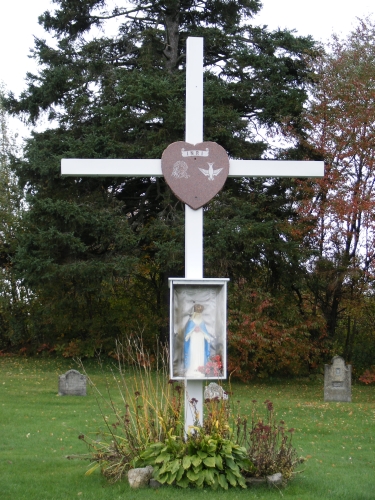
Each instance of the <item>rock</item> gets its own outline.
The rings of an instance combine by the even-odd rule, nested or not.
[[[266,478],[259,477],[261,478],[251,477],[247,477],[246,479],[245,477],[245,482],[246,482],[248,486],[253,486],[263,484],[265,484],[267,480],[266,481]]]
[[[154,489],[156,489],[162,486],[162,483],[161,483],[155,479],[151,478],[149,482],[149,486]]]
[[[144,468],[138,468],[132,469],[128,471],[128,479],[130,487],[135,489],[141,487],[148,486],[153,473],[153,466],[148,466]]]
[[[266,478],[268,485],[278,487],[278,486],[282,486],[283,482],[283,477],[281,473],[276,473],[272,475],[271,475]]]
[[[204,397],[205,401],[207,399],[211,400],[217,398],[220,400],[228,400],[228,395],[221,386],[216,383],[212,382],[205,389],[204,393]]]
[[[283,485],[283,477],[281,473],[275,473],[275,474],[267,476],[268,477],[249,477],[245,478],[245,481],[249,487],[263,484],[267,484],[266,483],[270,486],[278,487]]]

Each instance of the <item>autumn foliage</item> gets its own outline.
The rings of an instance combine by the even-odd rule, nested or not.
[[[365,371],[359,378],[360,381],[367,385],[371,384],[375,384],[375,368],[374,366],[370,369]]]
[[[360,20],[352,33],[344,40],[334,35],[325,53],[311,64],[317,78],[305,115],[305,134],[298,138],[302,150],[309,158],[325,160],[325,177],[314,182],[299,181],[302,196],[299,202],[299,215],[309,226],[309,230],[303,237],[304,245],[312,250],[312,256],[307,264],[308,276],[306,283],[317,307],[323,315],[329,339],[337,345],[346,359],[355,365],[361,361],[355,356],[365,333],[365,310],[372,299],[374,279],[375,247],[375,115],[375,27],[369,19]],[[372,350],[375,339],[372,333],[369,346]]]
[[[274,375],[294,376],[298,374],[303,374],[307,375],[318,367],[321,360],[326,355],[328,350],[325,343],[324,325],[320,318],[306,312],[305,318],[293,314],[293,308],[291,299],[288,305],[274,298],[262,296],[254,290],[251,297],[253,306],[251,312],[231,311],[228,333],[229,350],[228,355],[228,371],[235,377],[245,381],[257,377],[263,378]]]

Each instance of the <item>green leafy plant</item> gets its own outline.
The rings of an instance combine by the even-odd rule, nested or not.
[[[200,488],[206,486],[216,489],[220,487],[226,490],[229,486],[246,488],[246,483],[242,474],[244,470],[251,472],[254,468],[247,456],[246,449],[228,439],[223,438],[218,433],[216,436],[206,435],[203,427],[194,427],[184,441],[170,432],[165,442],[153,443],[142,453],[137,465],[152,465],[154,469],[154,476],[160,483],[175,484],[186,489],[190,485]]]

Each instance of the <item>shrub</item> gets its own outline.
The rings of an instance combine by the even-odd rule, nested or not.
[[[253,404],[251,426],[249,429],[247,419],[242,419],[238,416],[238,436],[248,451],[248,456],[254,465],[255,469],[254,476],[259,477],[264,477],[278,472],[282,473],[284,479],[287,480],[291,478],[294,470],[301,461],[298,457],[297,453],[292,444],[292,436],[294,432],[293,428],[286,430],[284,421],[277,422],[275,417],[273,403],[267,399],[264,403],[266,410],[266,417],[260,418],[257,414],[257,410],[256,401],[254,399]]]
[[[366,385],[373,384],[375,383],[375,368],[374,366],[370,368],[372,369],[367,370],[359,377],[359,381],[360,381],[366,384]]]

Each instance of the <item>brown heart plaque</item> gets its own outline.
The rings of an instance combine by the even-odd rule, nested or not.
[[[182,201],[195,210],[201,207],[210,201],[222,188],[226,180],[229,173],[229,159],[225,150],[219,144],[212,142],[203,142],[195,145],[180,141],[171,144],[164,150],[161,161],[162,171],[165,179],[175,195]]]

